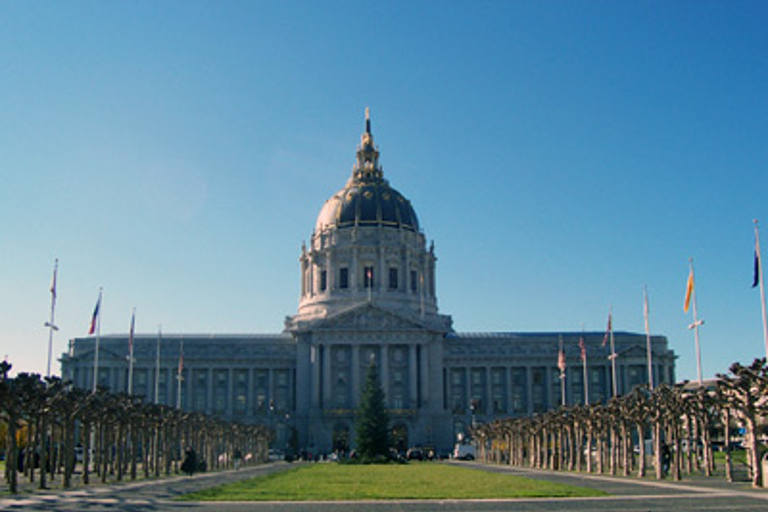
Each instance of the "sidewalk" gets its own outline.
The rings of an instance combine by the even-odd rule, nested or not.
[[[125,479],[118,481],[111,477],[106,483],[102,483],[99,477],[91,478],[91,483],[87,485],[82,484],[82,474],[77,474],[73,481],[73,486],[69,489],[62,489],[62,478],[58,477],[44,490],[37,489],[40,481],[28,482],[25,477],[20,477],[19,494],[5,494],[0,496],[0,510],[13,503],[23,501],[46,501],[58,498],[93,496],[103,495],[107,496],[128,495],[135,497],[139,496],[161,498],[169,498],[201,489],[237,481],[290,468],[289,464],[281,462],[242,467],[238,470],[233,469],[201,473],[197,473],[191,476],[179,475],[163,476],[149,479],[139,478],[135,480]],[[3,490],[7,493],[7,484]]]
[[[569,471],[560,471],[500,465],[486,465],[479,463],[462,463],[487,471],[512,473],[534,479],[568,484],[598,489],[613,494],[633,495],[638,494],[647,494],[648,487],[656,488],[657,492],[664,493],[696,492],[705,493],[739,495],[768,500],[768,489],[762,488],[753,488],[750,482],[744,479],[733,482],[727,482],[722,474],[709,477],[697,474],[684,476],[682,480],[676,482],[669,477],[659,481],[651,475],[640,479],[635,475],[625,476]]]

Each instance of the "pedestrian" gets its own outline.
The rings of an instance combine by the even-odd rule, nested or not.
[[[192,448],[187,448],[185,452],[185,458],[182,463],[181,468],[182,472],[186,474],[191,477],[197,468],[196,453]]]
[[[668,445],[663,442],[661,450],[662,473],[665,477],[668,473],[670,465],[671,455]]]

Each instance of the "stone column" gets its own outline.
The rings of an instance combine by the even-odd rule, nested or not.
[[[430,378],[429,371],[429,360],[430,354],[429,347],[426,343],[419,346],[420,352],[421,380],[421,403],[417,405],[419,407],[429,402],[429,382]],[[442,367],[437,367],[436,369],[439,375],[441,373]],[[442,404],[437,404],[438,407],[442,407]]]
[[[247,370],[246,395],[246,417],[254,417],[254,401],[255,379],[254,370],[252,367]]]
[[[532,370],[531,366],[525,366],[524,369],[525,384],[526,390],[526,407],[528,415],[533,415],[533,389],[532,374]]]
[[[227,385],[227,401],[225,409],[227,417],[232,417],[233,413],[234,393],[234,384],[233,382],[234,372],[232,368],[227,368],[227,376],[228,380]]]
[[[312,389],[311,392],[311,408],[319,408],[321,399],[320,393],[321,389],[321,359],[320,354],[321,350],[321,346],[317,344],[312,344],[310,347],[310,358],[311,380]]]
[[[206,402],[206,407],[205,413],[211,415],[213,408],[213,369],[208,367],[207,372],[207,379]]]
[[[388,408],[390,406],[389,393],[389,349],[388,351],[389,346],[385,344],[380,345],[381,363],[380,367],[381,369],[381,375],[380,375],[382,387],[384,391],[385,395],[385,402]]]
[[[322,356],[322,371],[323,393],[321,405],[324,408],[328,408],[331,403],[331,367],[332,345],[328,344],[323,344]]]
[[[491,367],[487,365],[484,369],[485,373],[485,390],[487,407],[486,408],[486,415],[494,415],[493,406],[492,379],[491,376]]]
[[[409,377],[410,403],[409,408],[414,409],[418,409],[420,405],[418,402],[419,393],[418,386],[419,383],[418,376],[419,371],[417,355],[417,345],[413,343],[409,345],[408,362],[410,373]]]
[[[351,374],[352,390],[352,403],[354,408],[358,408],[359,404],[361,390],[360,389],[360,346],[356,344],[356,340],[353,339],[351,349],[351,365],[350,365],[352,376]]]

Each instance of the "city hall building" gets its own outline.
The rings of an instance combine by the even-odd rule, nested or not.
[[[447,451],[472,422],[487,422],[497,418],[533,415],[559,406],[562,401],[558,349],[564,345],[568,368],[564,395],[568,404],[584,403],[586,388],[590,402],[603,401],[612,394],[613,375],[603,332],[461,333],[453,330],[451,316],[439,312],[436,291],[436,255],[433,243],[428,245],[412,203],[385,180],[368,115],[351,176],[345,186],[324,203],[316,220],[310,244],[300,249],[300,296],[297,314],[287,318],[282,334],[208,335],[163,335],[161,344],[156,336],[135,336],[132,392],[163,404],[246,422],[259,422],[275,429],[277,447],[285,447],[295,430],[302,448],[317,454],[353,448],[355,412],[367,371],[372,362],[377,365],[389,409],[393,435],[399,447],[428,446]],[[617,392],[626,393],[634,386],[648,381],[646,335],[615,332]],[[99,336],[98,384],[114,391],[128,391],[128,334]],[[62,376],[89,390],[93,384],[96,337],[74,338],[62,358]],[[654,382],[675,382],[675,357],[664,336],[651,336]],[[583,373],[578,339],[582,337],[589,355],[587,371]]]

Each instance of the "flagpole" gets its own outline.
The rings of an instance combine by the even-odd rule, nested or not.
[[[50,290],[51,292],[51,301],[50,320],[43,325],[49,328],[48,360],[47,363],[47,377],[50,378],[51,374],[52,353],[53,339],[53,333],[59,329],[54,322],[54,317],[56,298],[57,272],[58,270],[58,259],[55,260],[52,285]]]
[[[766,351],[766,359],[768,362],[768,324],[766,320],[766,306],[762,267],[762,260],[760,251],[759,238],[758,220],[754,219],[756,247],[756,280],[759,280],[761,299],[762,313],[763,325],[764,339]]]
[[[180,411],[182,406],[181,399],[181,392],[183,377],[183,352],[183,336],[180,340],[180,344],[179,361],[177,375],[177,393],[176,408]]]
[[[158,334],[156,352],[156,363],[155,380],[154,401],[155,405],[159,403],[159,386],[160,364],[160,356],[161,334],[161,327],[159,324],[158,329]]]
[[[582,335],[580,339],[580,345],[582,364],[583,368],[584,402],[585,406],[589,404],[589,387],[588,380],[587,357],[587,353],[585,344],[584,339],[584,327],[583,322],[581,325]]]
[[[129,395],[133,395],[133,378],[134,356],[134,337],[135,317],[135,313],[136,309],[134,307],[133,311],[130,329],[129,338],[129,363],[128,382],[127,391]]]
[[[649,389],[654,390],[654,385],[652,361],[652,348],[649,324],[649,303],[647,289],[647,285],[644,288],[644,313],[645,327],[647,342],[647,353],[648,375]]]
[[[93,393],[96,393],[98,384],[99,358],[100,336],[100,329],[101,309],[103,289],[101,286],[99,289],[99,296],[97,304],[97,309],[95,313],[96,329],[96,336],[94,352],[94,362],[93,385]]]
[[[701,386],[703,382],[702,377],[701,352],[700,347],[699,332],[699,328],[704,322],[698,319],[696,296],[694,273],[693,260],[694,259],[690,258],[690,273],[692,285],[690,289],[690,294],[692,306],[693,322],[688,328],[694,330],[695,340],[695,346],[697,362],[697,377],[699,386]]]
[[[563,346],[563,338],[560,334],[559,342],[558,366],[560,370],[561,392],[561,406],[564,407],[566,406],[566,390],[565,381],[566,375],[565,371],[566,365],[565,356]]]
[[[610,320],[609,325],[609,329],[610,349],[611,353],[609,357],[611,361],[612,383],[613,397],[616,397],[618,395],[617,384],[616,365],[616,361],[617,355],[615,351],[614,334],[612,324],[612,307],[609,314]]]

